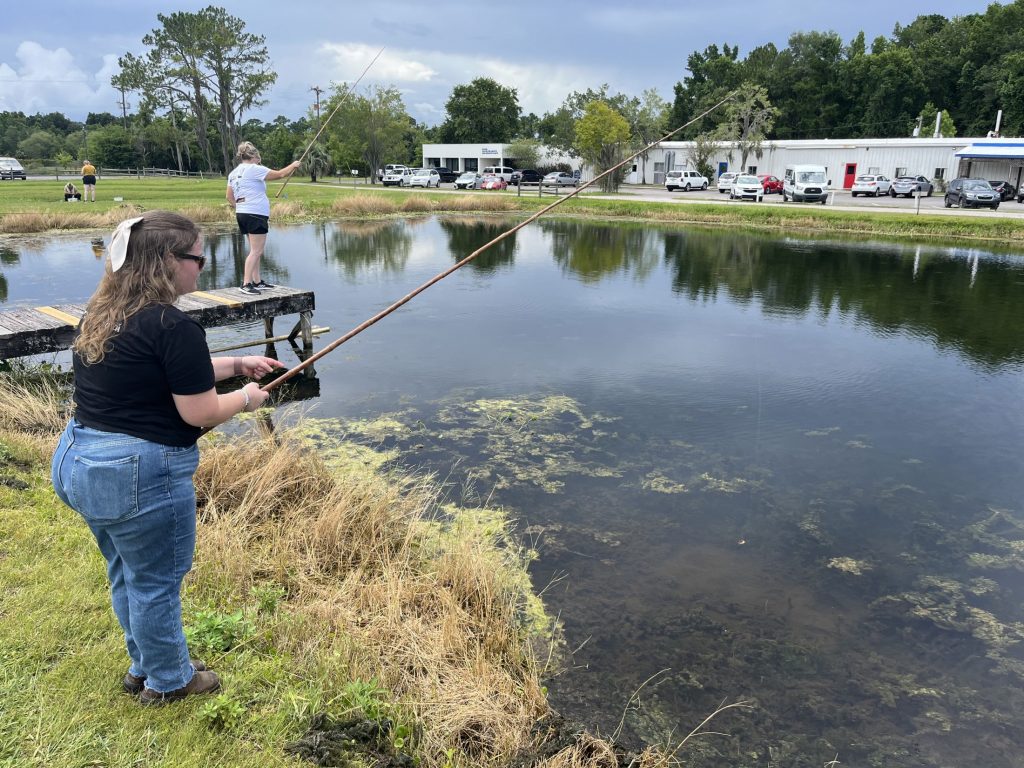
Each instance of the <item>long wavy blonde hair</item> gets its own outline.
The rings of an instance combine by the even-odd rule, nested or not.
[[[149,211],[132,228],[124,264],[117,272],[112,272],[108,260],[105,274],[88,304],[73,348],[87,365],[100,362],[111,348],[109,340],[120,331],[128,318],[150,305],[172,305],[178,297],[175,281],[175,257],[171,254],[188,252],[200,236],[200,230],[190,219],[170,211]]]

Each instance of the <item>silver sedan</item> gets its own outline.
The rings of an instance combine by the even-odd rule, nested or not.
[[[573,174],[565,172],[552,172],[544,176],[541,182],[541,186],[578,186],[578,180]]]

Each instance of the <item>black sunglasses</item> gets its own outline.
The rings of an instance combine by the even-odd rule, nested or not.
[[[173,255],[178,258],[195,261],[198,265],[200,270],[204,268],[206,261],[206,256],[198,256],[188,253],[174,253]]]

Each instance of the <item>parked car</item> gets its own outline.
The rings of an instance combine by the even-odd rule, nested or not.
[[[408,167],[403,164],[386,164],[383,169],[378,170],[378,178],[383,184],[383,178],[386,176],[395,172],[402,172]]]
[[[671,192],[677,189],[682,189],[689,192],[692,189],[699,189],[706,190],[709,185],[708,179],[697,171],[687,171],[673,170],[666,173],[665,183],[666,189]]]
[[[782,194],[783,186],[782,180],[772,175],[763,174],[758,176],[758,177],[761,182],[765,194]]]
[[[476,189],[480,187],[481,180],[481,176],[475,172],[465,172],[458,176],[454,183],[456,189]]]
[[[433,187],[438,188],[441,182],[441,178],[437,169],[416,169],[410,176],[407,182],[407,186],[412,187],[421,186],[425,188]]]
[[[893,197],[903,195],[909,198],[913,196],[915,191],[919,191],[921,195],[931,197],[934,187],[931,181],[922,175],[916,176],[901,176],[894,180],[890,189],[890,195]]]
[[[578,186],[578,180],[572,173],[564,172],[551,172],[544,176],[541,182],[541,186]]]
[[[439,173],[441,183],[453,183],[458,177],[460,173],[453,171],[446,167],[437,167],[432,169]]]
[[[520,183],[531,184],[539,184],[542,180],[542,175],[535,170],[531,169],[516,170],[511,181],[512,185],[519,185]]]
[[[751,175],[745,174],[743,175],[738,175],[733,181],[730,188],[730,199],[751,199],[757,202],[763,201],[764,192],[763,185],[758,177]]]
[[[1013,199],[1017,192],[1016,186],[1007,181],[1000,180],[994,181],[989,180],[989,183],[995,191],[999,193],[1001,202],[1002,201]]]
[[[490,190],[503,190],[507,188],[508,184],[502,176],[493,174],[488,174],[483,177],[480,187],[481,189]]]
[[[382,178],[382,184],[385,186],[402,186],[407,174],[411,174],[411,170],[404,166],[393,166],[391,169],[386,171]]]
[[[728,191],[730,191],[733,182],[739,174],[732,172],[727,172],[720,175],[717,182],[717,186],[719,193],[723,194]]]
[[[1016,198],[1018,203],[1024,203],[1024,185],[1022,185],[1017,192]]]
[[[481,173],[485,177],[489,175],[499,176],[503,178],[506,182],[511,183],[515,171],[513,168],[505,166],[491,166],[487,167],[484,167]]]
[[[24,168],[19,161],[11,157],[0,157],[0,179],[17,179],[26,180],[27,178]]]
[[[982,179],[966,178],[959,178],[951,181],[948,186],[944,197],[944,205],[948,208],[957,204],[960,208],[985,206],[997,210],[1001,200],[999,193],[992,188],[988,181]]]
[[[881,194],[889,194],[892,184],[891,180],[884,175],[868,174],[857,176],[851,188],[851,196],[866,195],[877,197]]]

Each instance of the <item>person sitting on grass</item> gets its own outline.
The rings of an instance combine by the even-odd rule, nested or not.
[[[76,187],[72,182],[68,182],[64,188],[64,201],[67,202],[71,200],[75,200],[77,201],[81,200],[81,196]]]

